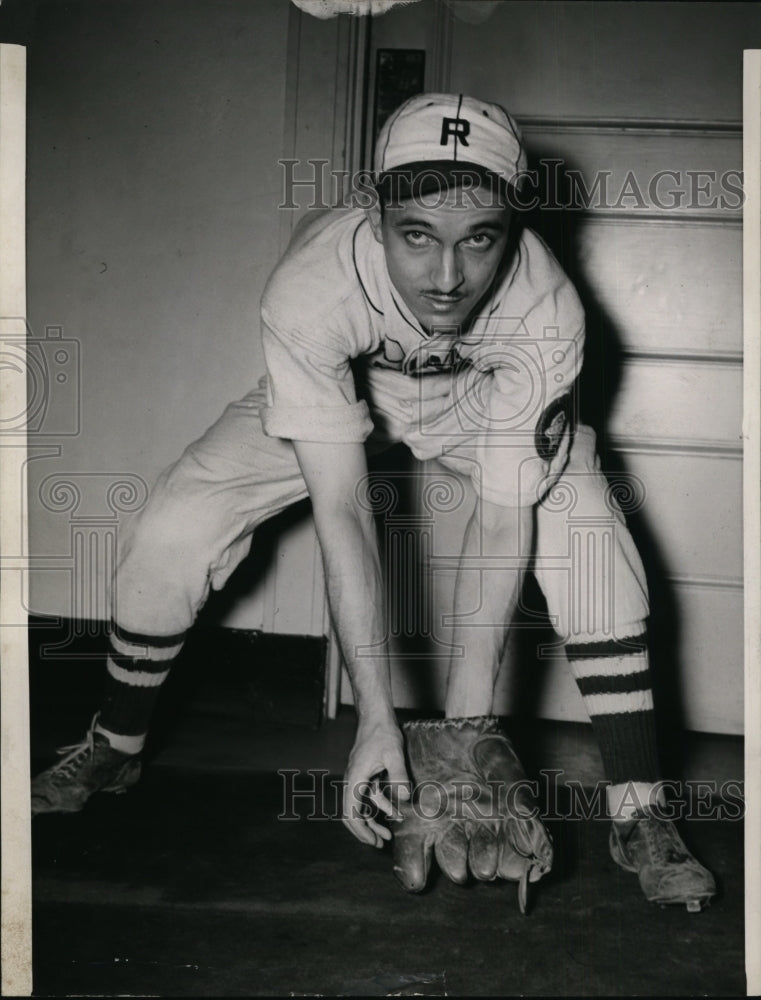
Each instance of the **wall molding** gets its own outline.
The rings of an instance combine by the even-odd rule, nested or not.
[[[315,136],[330,137],[331,144],[322,155],[330,156],[332,168],[354,173],[363,167],[371,155],[368,144],[371,138],[367,124],[370,18],[337,18],[326,24],[291,5],[289,17],[283,147],[284,158],[305,159],[314,154]],[[308,536],[296,540],[302,554],[304,571],[311,579],[309,607],[304,609],[310,634],[329,636],[324,696],[328,717],[335,715],[340,681],[340,656],[331,627],[319,543],[312,527]],[[278,607],[280,595],[287,595],[291,584],[277,560],[268,575],[262,593],[262,627],[265,632],[278,633]],[[284,251],[301,214],[286,210],[281,214],[280,251]],[[332,86],[321,93],[313,83],[322,77],[330,80]]]
[[[697,226],[718,226],[742,230],[743,220],[741,209],[730,210],[724,214],[719,214],[719,210],[707,209],[703,212],[657,211],[646,209],[576,209],[570,206],[562,210],[573,213],[586,223],[625,225],[668,226],[692,227]]]
[[[354,173],[372,164],[372,130],[368,123],[372,121],[371,106],[371,75],[370,57],[371,18],[344,18],[338,17],[339,31],[336,50],[338,81],[335,98],[335,122],[333,160],[350,173]],[[342,681],[342,674],[346,673],[338,640],[332,623],[324,578],[323,563],[318,541],[315,534],[313,566],[313,587],[312,628],[314,632],[321,632],[327,637],[323,697],[323,708],[326,719],[336,718]]]
[[[741,368],[743,364],[743,351],[692,351],[688,349],[683,350],[659,351],[644,349],[624,349],[621,353],[622,361],[631,364],[652,364],[652,363],[681,366],[694,364],[700,366],[728,368]]]
[[[744,592],[744,580],[740,577],[732,577],[712,576],[704,574],[664,574],[663,578],[675,587],[720,590],[731,590],[740,593]]]
[[[699,120],[689,119],[607,118],[563,117],[559,118],[514,114],[524,134],[544,133],[549,134],[620,134],[728,139],[742,139],[742,121]]]
[[[607,435],[605,450],[626,454],[698,457],[743,461],[743,446],[716,441],[704,440],[687,441],[676,439],[656,438],[648,439],[611,435]]]

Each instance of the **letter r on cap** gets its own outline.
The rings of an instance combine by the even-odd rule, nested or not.
[[[467,137],[470,132],[470,122],[464,119],[443,117],[442,122],[442,128],[441,132],[440,145],[447,146],[450,134],[461,141],[463,145],[468,146]]]

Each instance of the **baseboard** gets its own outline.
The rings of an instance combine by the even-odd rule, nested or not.
[[[325,637],[285,635],[201,625],[191,631],[179,662],[167,681],[152,732],[159,741],[187,711],[210,720],[231,720],[261,736],[262,758],[277,761],[282,740],[290,741],[289,732],[319,729],[324,721],[323,698],[327,648]],[[30,679],[33,755],[49,756],[58,744],[81,734],[99,705],[107,645],[107,623],[34,616],[29,621]],[[603,779],[602,765],[591,724],[516,717],[505,721],[529,773],[545,769],[561,771],[564,777],[590,786]],[[722,782],[742,780],[744,771],[743,737],[686,732],[673,728],[660,743],[663,776],[681,780]],[[337,720],[324,727],[328,744],[307,741],[309,766],[327,766],[342,770],[353,738],[355,722],[353,708],[342,706]],[[419,711],[399,710],[400,720],[421,715]]]
[[[200,625],[192,629],[162,694],[162,712],[173,711],[172,705],[199,699],[205,711],[214,711],[214,686],[239,689],[242,704],[250,714],[252,725],[275,725],[319,727],[323,720],[324,682],[328,641],[322,636],[271,634],[256,630],[231,629],[220,626]],[[108,648],[108,622],[34,615],[29,620],[30,696],[32,718],[75,711],[78,715],[97,710],[103,679],[103,667]],[[197,698],[202,687],[204,698]]]

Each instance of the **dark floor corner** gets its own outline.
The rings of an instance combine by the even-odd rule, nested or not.
[[[220,656],[213,674],[189,662],[187,676],[166,694],[143,779],[128,795],[97,795],[79,815],[36,817],[33,826],[34,922],[34,989],[37,996],[86,995],[231,996],[296,995],[574,995],[715,996],[744,994],[743,853],[741,822],[691,820],[682,828],[695,852],[717,875],[721,894],[700,914],[647,904],[634,877],[617,869],[607,854],[607,823],[567,819],[568,789],[560,788],[558,818],[548,822],[556,846],[553,872],[533,888],[529,915],[520,915],[515,885],[503,883],[456,886],[439,877],[423,895],[406,895],[394,880],[389,850],[376,851],[355,842],[337,820],[332,776],[341,774],[354,732],[350,710],[318,726],[302,702],[297,721],[283,719],[283,701],[265,719],[250,697],[250,682]],[[33,764],[46,764],[56,744],[80,737],[97,703],[100,667],[96,649],[92,659],[79,661],[78,688],[71,688],[71,673],[48,664],[33,666]],[[515,736],[531,772],[563,761],[582,776],[595,766],[587,727],[516,725]],[[696,760],[714,773],[743,774],[739,742],[695,739]],[[282,770],[322,770],[322,775],[297,774],[294,788],[315,793],[288,800]]]

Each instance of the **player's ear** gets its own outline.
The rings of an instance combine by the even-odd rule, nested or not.
[[[382,228],[383,210],[379,199],[376,199],[371,207],[365,209],[365,214],[370,226],[376,241],[382,244],[383,242]]]

